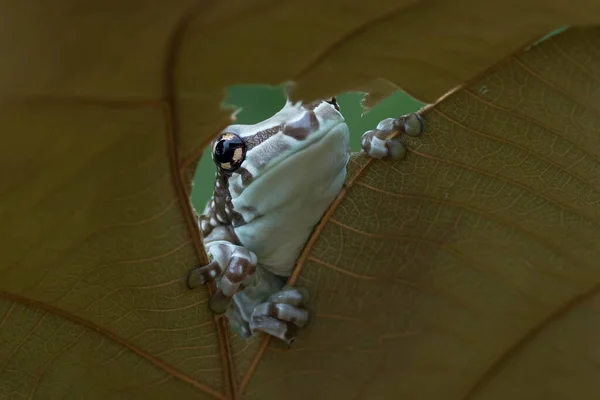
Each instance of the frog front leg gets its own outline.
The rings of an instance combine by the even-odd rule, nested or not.
[[[204,240],[205,248],[210,261],[208,265],[195,268],[189,271],[186,277],[186,283],[189,289],[210,282],[220,276],[217,282],[217,289],[211,297],[209,305],[211,310],[218,314],[225,313],[233,297],[240,287],[249,282],[257,264],[257,258],[255,254],[244,247],[236,244],[233,234],[227,226],[220,225],[213,228]]]
[[[424,123],[421,117],[416,113],[411,113],[395,118],[388,118],[383,120],[377,125],[376,129],[365,132],[362,137],[361,142],[361,147],[364,152],[371,157],[379,159],[385,158],[398,159],[403,159],[406,153],[406,147],[398,136],[392,137],[395,134],[406,134],[410,136],[418,136],[424,131]]]

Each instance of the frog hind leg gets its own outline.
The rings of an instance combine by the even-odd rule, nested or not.
[[[383,120],[377,125],[376,129],[365,132],[362,136],[361,141],[361,147],[364,152],[371,157],[379,159],[385,158],[398,159],[404,158],[406,151],[405,145],[397,135],[404,134],[411,136],[417,136],[421,135],[424,129],[424,123],[421,117],[416,113],[411,113],[395,118],[388,118]]]
[[[307,324],[309,315],[308,310],[304,307],[308,300],[308,292],[303,288],[285,286],[286,277],[276,275],[258,265],[256,272],[253,275],[251,282],[236,294],[233,299],[233,306],[228,309],[227,316],[234,331],[243,337],[247,338],[260,331],[277,338],[291,345],[295,340],[297,328],[302,327]]]
[[[308,300],[308,292],[302,288],[285,287],[282,290],[271,295],[267,301],[258,305],[254,310],[251,317],[249,325],[252,332],[261,331],[270,335],[278,338],[290,345],[295,341],[297,329],[303,327],[308,323],[309,315],[308,310],[303,307]]]

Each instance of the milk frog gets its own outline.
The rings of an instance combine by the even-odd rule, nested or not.
[[[199,223],[210,264],[192,269],[185,278],[189,287],[195,286],[192,281],[203,284],[216,279],[217,289],[209,302],[212,312],[226,314],[233,329],[243,337],[248,337],[259,330],[291,344],[295,339],[297,329],[308,322],[309,314],[305,306],[309,295],[304,289],[285,286],[287,279],[291,274],[296,260],[315,226],[344,185],[349,154],[349,131],[335,98],[327,100],[304,104],[287,101],[283,108],[269,119],[254,125],[235,124],[225,128],[211,144],[212,156],[217,168],[213,195],[199,219]],[[395,131],[418,135],[423,131],[423,123],[418,114],[414,113],[398,118],[389,118],[381,122],[376,129],[363,133],[362,150],[372,157],[402,157],[405,148],[400,140],[386,138]]]

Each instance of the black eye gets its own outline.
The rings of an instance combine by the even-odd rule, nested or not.
[[[333,97],[326,101],[326,102],[334,106],[339,112],[340,108],[337,102],[335,97]]]
[[[226,132],[222,134],[213,142],[212,149],[212,157],[216,165],[223,170],[228,172],[232,172],[239,168],[245,159],[246,153],[246,148],[245,144],[239,136],[235,134]]]

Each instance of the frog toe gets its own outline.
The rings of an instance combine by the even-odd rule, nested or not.
[[[361,139],[361,147],[364,152],[371,157],[379,159],[385,158],[398,159],[403,159],[406,153],[406,148],[402,140],[396,136],[402,133],[411,136],[418,136],[424,131],[424,123],[421,117],[416,113],[410,113],[397,118],[388,118],[383,120],[377,125],[376,129],[365,132]]]
[[[286,286],[279,291],[273,294],[269,298],[269,302],[274,303],[281,303],[296,306],[300,306],[305,304],[308,302],[309,296],[308,291],[304,288],[298,288]]]
[[[256,318],[269,317],[282,321],[291,323],[299,327],[302,327],[306,325],[308,321],[308,310],[293,305],[282,303],[267,302],[261,304],[256,307],[252,315],[252,321]]]
[[[277,338],[283,341],[289,345],[291,345],[296,341],[297,329],[293,324],[267,316],[257,316],[252,318],[250,324],[250,328],[252,332],[260,331]]]
[[[412,136],[420,136],[423,132],[425,127],[424,122],[421,116],[417,113],[412,113],[405,115],[398,118],[396,123],[402,125],[402,129],[407,135]]]
[[[217,261],[214,260],[205,266],[202,266],[190,269],[187,273],[185,279],[186,285],[189,289],[193,289],[201,285],[203,285],[215,279],[220,273],[221,269]]]

